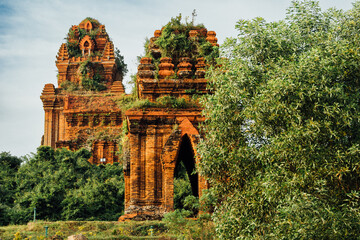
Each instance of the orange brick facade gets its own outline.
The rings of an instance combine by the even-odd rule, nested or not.
[[[114,48],[113,44],[109,39],[104,26],[95,21],[85,20],[78,25],[72,26],[71,32],[68,36],[68,43],[74,45],[81,51],[81,55],[75,56],[69,56],[67,44],[63,43],[60,48],[56,60],[56,65],[58,69],[58,89],[52,84],[46,84],[43,90],[41,97],[45,113],[45,119],[44,134],[42,144],[56,148],[60,148],[64,147],[73,150],[83,147],[88,148],[92,153],[92,157],[90,161],[95,164],[100,164],[100,159],[104,159],[108,163],[119,162],[118,157],[116,153],[118,148],[117,137],[121,134],[122,120],[122,113],[116,102],[117,97],[125,93],[122,81],[122,75],[117,69],[115,61]],[[68,91],[62,87],[63,83],[68,82],[75,84],[80,84],[81,80],[80,66],[86,61],[91,62],[91,67],[87,73],[90,78],[97,74],[102,78],[105,89],[99,92],[92,92],[80,90],[76,91]],[[80,30],[84,36],[80,40]]]
[[[125,161],[125,215],[120,219],[130,218],[136,215],[144,215],[161,216],[165,213],[174,210],[174,179],[175,169],[179,161],[183,161],[190,179],[193,194],[200,197],[203,190],[208,187],[205,179],[196,174],[192,174],[196,165],[196,146],[200,140],[199,124],[205,120],[201,113],[202,108],[198,106],[193,108],[175,109],[166,109],[154,107],[140,110],[130,109],[125,114],[127,118],[129,129],[129,155]],[[148,99],[153,102],[163,96],[168,96],[189,99],[195,94],[200,95],[208,93],[207,84],[205,77],[205,60],[201,57],[194,59],[185,58],[173,59],[166,57],[161,57],[161,52],[155,42],[162,32],[157,29],[150,40],[149,51],[156,58],[161,60],[157,68],[151,58],[145,57],[140,60],[137,76],[137,87],[139,99]],[[212,45],[218,45],[215,32],[203,29],[191,30],[188,37],[203,35]],[[154,78],[158,74],[158,79]]]
[[[120,75],[116,70],[113,45],[109,40],[103,25],[93,27],[92,22],[84,20],[79,26],[73,26],[75,38],[78,28],[88,31],[95,28],[100,29],[95,37],[85,36],[78,42],[82,57],[68,57],[66,44],[62,45],[58,54],[56,64],[59,70],[58,89],[51,84],[46,84],[41,97],[45,112],[45,127],[43,144],[56,148],[63,147],[74,150],[86,146],[92,151],[91,163],[99,164],[101,159],[106,159],[106,163],[122,161],[124,165],[125,195],[125,215],[119,219],[122,220],[142,215],[158,218],[165,213],[173,210],[174,182],[174,175],[177,164],[182,160],[188,173],[194,195],[201,196],[202,190],[207,189],[207,183],[202,177],[192,173],[196,165],[196,146],[200,140],[199,124],[205,120],[201,113],[202,109],[199,105],[186,108],[163,108],[154,106],[140,109],[135,108],[122,112],[116,101],[121,96],[125,94]],[[160,29],[156,31],[150,40],[149,51],[160,61],[157,67],[152,58],[146,57],[142,58],[138,67],[136,87],[139,99],[147,99],[154,103],[159,97],[168,96],[179,98],[191,99],[194,92],[198,95],[207,94],[207,82],[205,78],[205,59],[200,57],[193,59],[185,58],[173,59],[166,57],[161,57],[161,51],[154,43],[161,33]],[[72,92],[64,91],[61,87],[61,83],[65,81],[80,83],[79,70],[79,65],[87,59],[91,60],[92,64],[101,66],[101,72],[106,82],[106,90],[94,93]],[[202,36],[213,45],[217,45],[216,33],[203,28],[190,31],[189,37]],[[122,134],[123,120],[128,128],[127,141],[119,141],[117,137]],[[122,159],[116,154],[119,144],[124,144]],[[92,56],[92,51],[100,51],[102,55]]]

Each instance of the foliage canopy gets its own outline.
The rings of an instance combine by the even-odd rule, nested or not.
[[[5,201],[6,206],[0,205],[0,214],[5,217],[0,219],[0,225],[26,223],[32,219],[33,208],[36,208],[37,215],[37,219],[56,221],[61,220],[116,220],[123,213],[124,189],[123,170],[122,165],[115,163],[112,165],[93,165],[87,161],[90,156],[90,152],[84,149],[74,152],[64,149],[60,149],[54,150],[49,147],[43,146],[38,148],[37,153],[30,157],[24,160],[21,166],[17,165],[18,160],[12,160],[11,162],[15,163],[11,174],[8,174],[8,178],[12,184],[11,187],[1,188]],[[6,153],[1,153],[0,158],[0,164],[8,162],[10,156]]]
[[[222,55],[228,59],[222,62],[224,68],[210,72],[211,87],[215,92],[204,101],[206,118],[205,124],[206,138],[198,148],[201,165],[200,172],[208,178],[218,199],[214,217],[218,236],[223,239],[359,239],[360,226],[360,96],[360,2],[355,3],[352,9],[346,12],[333,9],[322,11],[316,1],[293,1],[284,21],[268,22],[261,18],[250,20],[240,20],[236,25],[239,34],[237,39],[227,39],[222,49]]]

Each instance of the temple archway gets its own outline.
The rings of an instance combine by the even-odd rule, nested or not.
[[[190,119],[184,118],[176,131],[175,129],[168,138],[162,152],[161,159],[164,174],[163,175],[163,182],[164,204],[165,212],[174,211],[174,183],[176,168],[180,162],[185,161],[187,167],[185,167],[188,174],[192,190],[194,196],[199,197],[201,196],[202,190],[207,188],[205,181],[202,177],[197,174],[193,174],[197,164],[195,156],[196,156],[196,146],[200,139],[199,133],[189,120]]]
[[[179,171],[181,171],[181,167],[184,167],[190,183],[191,187],[192,194],[197,197],[199,196],[198,192],[198,175],[195,171],[195,157],[194,150],[191,144],[191,142],[187,134],[185,134],[182,138],[180,144],[176,161],[174,172],[174,177],[180,177],[179,175]]]

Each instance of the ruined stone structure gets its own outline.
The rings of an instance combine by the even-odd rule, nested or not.
[[[106,159],[106,163],[112,163],[121,160],[124,165],[125,191],[125,214],[120,220],[129,219],[140,216],[160,217],[166,212],[173,211],[174,179],[175,170],[179,162],[183,162],[190,179],[192,191],[195,196],[200,196],[203,190],[207,188],[207,182],[197,174],[193,174],[196,164],[196,146],[202,137],[199,133],[199,124],[204,121],[201,106],[193,100],[194,95],[208,94],[207,83],[205,76],[206,63],[205,58],[195,54],[193,58],[178,56],[178,58],[162,57],[162,50],[155,43],[162,33],[161,29],[156,31],[150,41],[148,52],[150,57],[143,57],[138,68],[136,87],[139,100],[143,101],[147,100],[150,104],[140,107],[135,107],[123,112],[117,102],[120,96],[125,96],[121,75],[117,70],[114,54],[113,44],[109,39],[103,25],[84,20],[77,26],[73,26],[68,42],[79,45],[80,57],[69,56],[67,45],[63,43],[58,54],[56,64],[59,70],[58,89],[51,84],[46,84],[41,97],[45,112],[45,130],[43,144],[57,148],[64,147],[74,150],[88,144],[93,154],[91,163],[100,164],[100,159]],[[91,68],[86,73],[90,79],[97,74],[103,77],[105,89],[99,92],[69,91],[63,89],[64,84],[69,82],[80,84],[85,79],[82,69],[85,61],[93,63]],[[187,37],[195,41],[201,38],[213,46],[218,46],[215,32],[200,27],[189,30]],[[175,106],[166,108],[158,102],[168,96],[171,100],[181,99],[195,103],[180,107]],[[122,144],[123,154],[119,156],[115,154],[119,144]],[[127,135],[121,134],[123,125],[127,128]],[[117,137],[122,135],[123,140],[119,141]],[[85,35],[80,38],[80,31]]]
[[[115,61],[114,44],[110,41],[104,25],[93,19],[86,19],[78,25],[72,26],[68,35],[68,44],[63,43],[60,48],[56,60],[56,65],[58,69],[58,89],[52,84],[46,84],[43,90],[41,97],[45,113],[45,126],[42,144],[56,148],[64,147],[73,150],[85,147],[92,151],[92,157],[89,161],[99,165],[101,158],[104,163],[111,163],[119,161],[116,153],[118,146],[116,139],[121,132],[122,120],[122,114],[116,103],[116,97],[125,93],[122,81],[122,73],[119,71]],[[87,91],[81,87],[81,82],[96,77],[104,89],[101,91],[93,92]],[[80,89],[69,91],[68,86]]]
[[[201,196],[202,190],[207,189],[207,184],[203,177],[193,174],[196,163],[196,147],[201,137],[199,133],[199,123],[203,122],[204,118],[201,113],[202,109],[199,105],[186,108],[165,108],[150,107],[142,110],[130,109],[126,113],[129,129],[129,142],[130,154],[125,162],[125,215],[121,219],[141,214],[156,216],[161,216],[166,212],[173,211],[174,201],[174,175],[176,167],[183,160],[190,181],[194,196]],[[161,57],[161,51],[154,41],[161,35],[161,30],[155,30],[154,35],[150,40],[149,51],[153,58],[146,57],[142,58],[138,67],[137,80],[138,95],[140,99],[148,99],[153,102],[164,96],[171,96],[175,98],[184,98],[189,100],[195,95],[208,94],[207,83],[205,76],[205,59],[201,57],[172,59],[168,57]],[[202,28],[189,31],[188,38],[203,37],[214,46],[218,46],[215,32]],[[154,59],[159,59],[160,63],[155,67]],[[159,69],[157,73],[155,69]]]

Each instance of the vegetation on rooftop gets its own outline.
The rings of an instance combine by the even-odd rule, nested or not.
[[[182,16],[180,13],[177,17],[173,18],[162,28],[160,38],[159,36],[153,44],[146,40],[144,45],[145,49],[145,56],[152,58],[157,71],[160,60],[159,55],[152,52],[150,50],[153,46],[159,47],[161,53],[161,57],[171,57],[175,70],[177,73],[177,65],[181,57],[189,57],[192,65],[192,69],[195,73],[195,66],[197,63],[197,58],[204,57],[208,64],[215,64],[215,60],[219,55],[219,48],[213,45],[206,40],[206,36],[201,36],[200,34],[194,38],[189,38],[189,32],[192,30],[200,30],[205,28],[203,24],[194,24],[196,13],[194,9],[191,22],[185,17],[185,23],[182,22]]]
[[[80,65],[78,70],[80,75],[81,85],[82,89],[90,91],[98,91],[105,90],[106,88],[103,77],[102,77],[100,73],[102,69],[101,69],[99,65],[97,64],[96,63],[97,67],[88,59],[83,62]],[[94,72],[93,76],[90,75],[92,70]]]
[[[162,57],[171,57],[174,61],[178,61],[182,57],[188,57],[193,60],[199,57],[204,57],[208,61],[212,61],[219,56],[218,46],[213,46],[206,40],[206,36],[199,36],[195,38],[189,38],[189,32],[192,30],[199,30],[205,28],[203,24],[194,25],[194,19],[190,22],[185,21],[185,23],[181,22],[182,18],[181,14],[175,18],[171,18],[171,21],[165,25],[162,29],[160,37],[154,43],[159,47],[161,51]]]
[[[192,99],[188,100],[184,98],[179,97],[181,98],[166,95],[158,98],[153,102],[147,99],[138,99],[133,95],[122,95],[122,96],[118,98],[115,100],[117,103],[119,108],[120,108],[124,111],[128,110],[129,109],[140,109],[153,108],[176,109],[181,109],[197,107],[199,106],[197,101]]]

